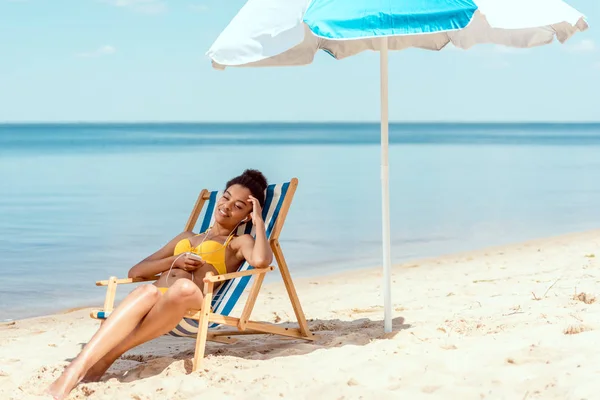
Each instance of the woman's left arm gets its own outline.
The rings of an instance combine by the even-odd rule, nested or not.
[[[256,239],[254,239],[248,235],[241,237],[239,252],[242,257],[251,265],[256,268],[265,268],[270,266],[273,259],[273,254],[266,236],[266,229],[264,220],[262,218],[262,210],[260,204],[257,199],[250,195],[250,200],[254,206],[251,215],[254,227],[255,227]]]

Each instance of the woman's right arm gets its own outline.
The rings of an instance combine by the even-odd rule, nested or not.
[[[190,232],[183,232],[178,235],[156,252],[138,263],[131,268],[128,273],[128,278],[150,278],[168,270],[173,262],[177,257],[173,255],[176,244],[182,239],[187,238],[194,234]]]

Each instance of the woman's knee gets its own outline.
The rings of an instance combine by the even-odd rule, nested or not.
[[[169,296],[174,300],[186,300],[190,298],[197,295],[200,291],[197,285],[192,281],[188,279],[178,279],[173,285],[169,287],[168,292]]]
[[[144,300],[156,302],[159,298],[160,296],[159,291],[157,287],[153,285],[147,284],[148,285],[143,285],[135,289],[134,293],[143,298]]]

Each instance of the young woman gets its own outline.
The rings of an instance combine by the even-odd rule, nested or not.
[[[273,255],[266,237],[265,224],[262,217],[267,181],[263,174],[255,170],[246,170],[243,174],[227,182],[224,194],[217,202],[214,212],[214,223],[206,232],[196,235],[191,232],[183,232],[174,238],[162,248],[131,268],[128,274],[130,278],[161,276],[154,284],[142,285],[131,292],[115,309],[80,353],[48,389],[48,393],[58,400],[65,398],[80,381],[97,381],[120,356],[132,348],[169,332],[179,324],[188,309],[201,309],[203,297],[203,279],[206,273],[222,274],[236,271],[245,260],[257,268],[270,266]],[[238,225],[251,220],[256,230],[256,239],[249,235],[235,236]],[[202,259],[191,256],[190,252],[199,255]]]

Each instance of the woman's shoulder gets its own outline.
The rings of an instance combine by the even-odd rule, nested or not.
[[[236,236],[232,239],[240,242],[245,242],[249,241],[254,242],[255,239],[254,238],[251,234],[244,234]]]
[[[241,234],[243,235],[236,236],[231,240],[231,244],[235,246],[233,247],[239,248],[245,244],[251,243],[250,244],[254,243],[254,239],[252,235],[248,234]]]

